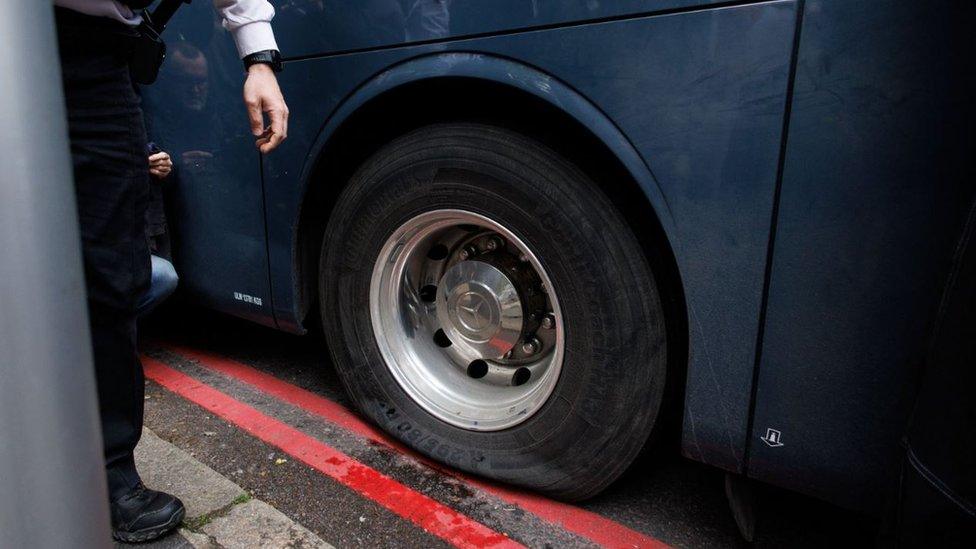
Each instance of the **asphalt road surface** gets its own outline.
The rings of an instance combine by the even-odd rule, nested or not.
[[[674,447],[663,443],[648,449],[627,473],[602,494],[590,501],[569,505],[445,469],[410,452],[355,414],[332,366],[322,337],[316,332],[299,337],[186,305],[169,305],[142,325],[140,334],[147,373],[146,426],[337,547],[445,547],[463,545],[523,545],[531,547],[655,546],[724,547],[743,545],[726,502],[722,471],[682,458]],[[873,544],[878,522],[810,498],[759,485],[757,547],[808,547]]]

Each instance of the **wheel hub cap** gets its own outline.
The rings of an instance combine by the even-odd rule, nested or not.
[[[565,346],[561,312],[555,289],[540,261],[525,242],[505,226],[483,215],[462,210],[444,209],[425,212],[403,222],[390,236],[377,255],[370,283],[370,315],[374,338],[390,375],[411,400],[436,418],[454,426],[474,431],[499,431],[520,424],[539,412],[556,387],[562,365]]]
[[[523,324],[522,306],[515,284],[500,269],[484,261],[464,261],[455,265],[446,272],[438,285],[437,306],[437,316],[451,340],[460,346],[464,346],[476,355],[488,358],[500,358],[520,340]]]

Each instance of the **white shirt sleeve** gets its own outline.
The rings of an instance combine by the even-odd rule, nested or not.
[[[213,0],[214,6],[222,18],[224,28],[231,32],[234,38],[240,58],[255,52],[266,50],[278,50],[270,22],[276,13],[273,7],[267,0]]]

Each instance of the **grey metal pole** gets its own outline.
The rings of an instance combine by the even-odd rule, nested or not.
[[[6,53],[0,56],[0,548],[41,547],[107,547],[110,543],[109,517],[78,231],[52,4],[50,0],[4,0],[0,28],[0,44]]]

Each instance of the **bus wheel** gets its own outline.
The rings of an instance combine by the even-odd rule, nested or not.
[[[654,277],[633,233],[598,186],[568,161],[536,141],[500,128],[471,124],[430,125],[395,140],[368,159],[353,176],[332,213],[322,246],[319,285],[323,325],[337,371],[360,410],[393,436],[425,455],[463,470],[531,488],[565,499],[582,499],[596,494],[621,474],[640,451],[655,422],[665,382],[665,323]]]

